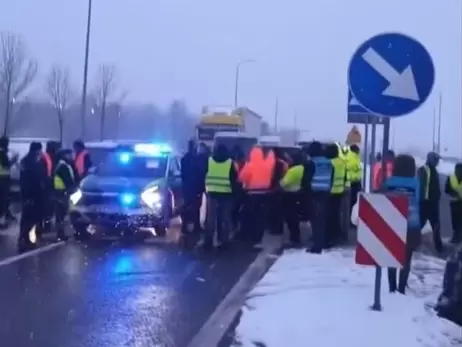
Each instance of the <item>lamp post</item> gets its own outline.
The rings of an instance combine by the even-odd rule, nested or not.
[[[89,54],[90,45],[91,29],[92,7],[92,0],[88,0],[88,12],[87,19],[86,40],[85,49],[84,66],[84,70],[82,90],[81,116],[81,134],[82,140],[85,136],[85,129],[86,125],[85,118],[86,114],[87,92],[88,76]]]
[[[252,63],[256,62],[255,60],[251,59],[244,59],[246,60],[242,60],[237,63],[235,73],[235,86],[234,101],[234,105],[236,109],[238,105],[238,97],[239,83],[240,73],[240,69],[243,64]]]

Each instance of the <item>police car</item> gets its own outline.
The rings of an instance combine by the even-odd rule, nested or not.
[[[99,234],[114,236],[132,237],[136,234],[147,233],[156,236],[164,236],[168,227],[176,206],[181,198],[181,188],[180,157],[174,154],[170,147],[164,144],[144,143],[139,143],[132,145],[122,145],[108,153],[105,159],[91,171],[89,175],[82,181],[78,190],[70,196],[71,209],[70,214],[71,223],[77,235],[86,237],[90,235]]]

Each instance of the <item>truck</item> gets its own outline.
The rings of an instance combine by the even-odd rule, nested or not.
[[[252,137],[259,138],[261,134],[262,122],[263,124],[262,117],[255,112],[246,107],[235,108],[227,106],[206,106],[202,108],[202,115],[196,129],[196,139],[199,141],[211,146],[216,134],[220,132],[230,133],[228,132],[245,133],[248,138],[248,136]]]

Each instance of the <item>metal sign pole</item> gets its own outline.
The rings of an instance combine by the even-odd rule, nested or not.
[[[381,170],[382,170],[381,175],[381,182],[385,182],[387,178],[386,159],[389,148],[390,132],[390,119],[388,118],[384,121],[383,134],[382,155]],[[381,290],[382,268],[380,267],[376,267],[375,279],[374,302],[372,309],[376,311],[382,311],[381,302]]]
[[[370,118],[371,117],[367,116],[367,120],[365,123],[365,138],[363,156],[363,167],[362,184],[363,190],[366,190],[367,176],[367,167],[370,162],[369,149],[369,124]]]
[[[377,122],[377,118],[376,116],[372,116],[370,117],[371,121],[371,129],[372,127],[371,134],[371,157],[369,175],[370,180],[369,181],[369,191],[372,192],[374,187],[373,182],[374,179],[373,168],[375,164],[376,160],[375,161],[376,149],[376,134]]]

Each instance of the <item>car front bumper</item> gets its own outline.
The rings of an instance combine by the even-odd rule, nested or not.
[[[73,206],[70,211],[70,221],[74,227],[81,226],[92,226],[100,229],[104,229],[105,234],[119,234],[121,229],[132,228],[138,229],[141,228],[153,228],[163,223],[164,217],[161,210],[156,211],[148,208],[134,208],[130,209],[119,206],[103,206]]]

